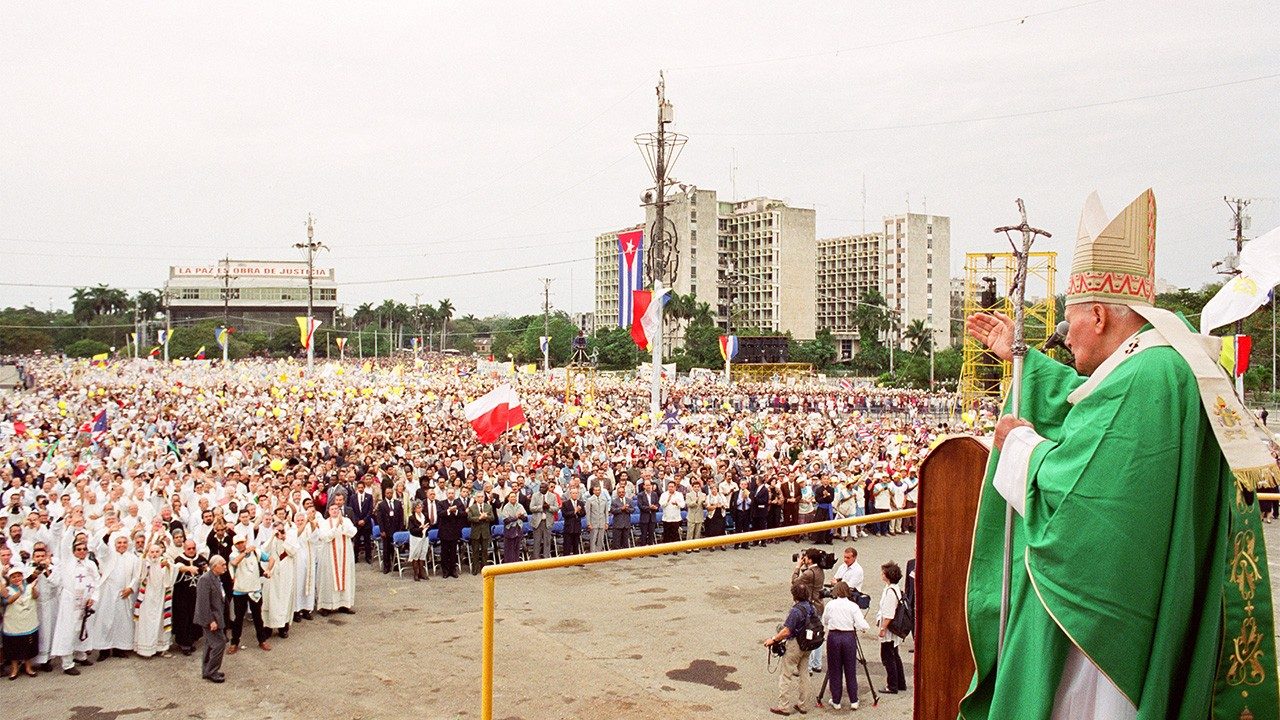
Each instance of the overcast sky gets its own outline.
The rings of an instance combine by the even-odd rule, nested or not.
[[[1157,275],[1195,288],[1213,279],[1209,264],[1227,252],[1230,219],[1223,194],[1252,197],[1253,235],[1280,224],[1280,12],[1273,3],[1044,0],[970,3],[771,2],[307,3],[22,3],[4,0],[0,47],[0,283],[159,287],[170,264],[211,264],[218,258],[293,259],[310,211],[340,283],[340,302],[451,298],[459,314],[524,313],[541,308],[541,277],[552,277],[552,305],[578,311],[592,308],[594,235],[640,220],[639,196],[651,181],[632,136],[654,128],[657,70],[665,67],[678,130],[691,136],[673,174],[683,181],[731,195],[730,168],[735,153],[737,197],[767,195],[817,209],[818,237],[862,230],[864,175],[868,229],[885,213],[923,210],[952,217],[952,275],[960,273],[964,252],[1006,248],[991,228],[1016,222],[1015,197],[1025,198],[1032,223],[1055,233],[1040,249],[1057,250],[1068,266],[1082,200],[1096,188],[1110,214],[1152,185],[1159,206]],[[68,288],[0,286],[0,305],[68,306]],[[391,280],[559,262],[551,266],[478,276],[399,282]]]

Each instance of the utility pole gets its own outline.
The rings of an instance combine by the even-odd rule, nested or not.
[[[414,344],[414,357],[417,358],[419,350],[422,344],[422,330],[420,310],[420,293],[413,293],[415,302],[414,307],[414,321],[416,337]]]
[[[1251,200],[1243,198],[1231,198],[1224,196],[1224,200],[1232,210],[1233,218],[1233,226],[1235,233],[1235,253],[1230,274],[1239,275],[1238,260],[1243,248],[1244,238],[1243,234],[1245,221],[1244,211],[1249,205]],[[1243,334],[1243,319],[1235,321],[1235,335]]]
[[[224,305],[224,319],[223,328],[227,330],[228,334],[227,342],[222,347],[222,360],[225,365],[228,361],[230,327],[229,322],[229,301],[231,297],[230,281],[234,278],[230,273],[230,263],[229,256],[225,256],[223,260],[220,276],[223,282],[223,287],[221,292]]]
[[[553,278],[540,278],[544,286],[544,328],[543,339],[544,373],[549,373],[549,346],[550,342],[549,329],[549,288]]]
[[[163,359],[167,364],[169,361],[169,345],[171,337],[171,318],[172,312],[170,304],[171,292],[167,284],[161,297],[164,303],[165,336],[163,344]]]
[[[1232,222],[1235,235],[1235,252],[1226,274],[1234,276],[1240,274],[1238,264],[1244,241],[1243,235],[1246,218],[1244,211],[1249,205],[1251,201],[1245,198],[1232,198],[1224,196],[1224,200],[1231,209],[1233,217]],[[1243,403],[1244,397],[1243,376],[1234,377],[1237,394]],[[1243,334],[1243,319],[1239,319],[1234,324],[1234,335],[1238,336]]]
[[[314,230],[312,217],[309,213],[306,225],[307,233],[307,243],[295,243],[294,248],[307,250],[308,282],[307,329],[308,340],[307,345],[307,368],[309,372],[313,369],[314,361],[314,314],[313,310],[314,298],[314,255],[317,250],[328,250],[327,246],[313,240]]]
[[[137,296],[135,296],[134,311],[134,336],[133,340],[134,350],[134,360],[140,357],[139,345],[141,338],[140,304]]]

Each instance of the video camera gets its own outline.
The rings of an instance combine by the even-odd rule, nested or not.
[[[814,564],[823,570],[831,570],[836,563],[836,556],[832,553],[815,548],[811,548],[809,551],[804,551],[816,556]],[[792,557],[792,562],[798,562],[802,553],[794,553]]]

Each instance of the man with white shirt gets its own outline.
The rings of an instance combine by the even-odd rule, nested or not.
[[[678,489],[675,480],[667,482],[666,489],[659,498],[659,505],[661,509],[661,519],[663,530],[662,543],[679,542],[679,532],[682,520],[682,511],[686,505],[685,497]]]
[[[835,566],[832,584],[843,581],[853,589],[861,592],[865,577],[864,570],[858,561],[858,554],[857,549],[851,546],[844,549],[842,562]]]

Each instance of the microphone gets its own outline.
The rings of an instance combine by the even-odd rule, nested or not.
[[[1056,348],[1065,348],[1065,339],[1069,329],[1069,324],[1065,319],[1056,325],[1053,333],[1039,349],[1044,353]]]

